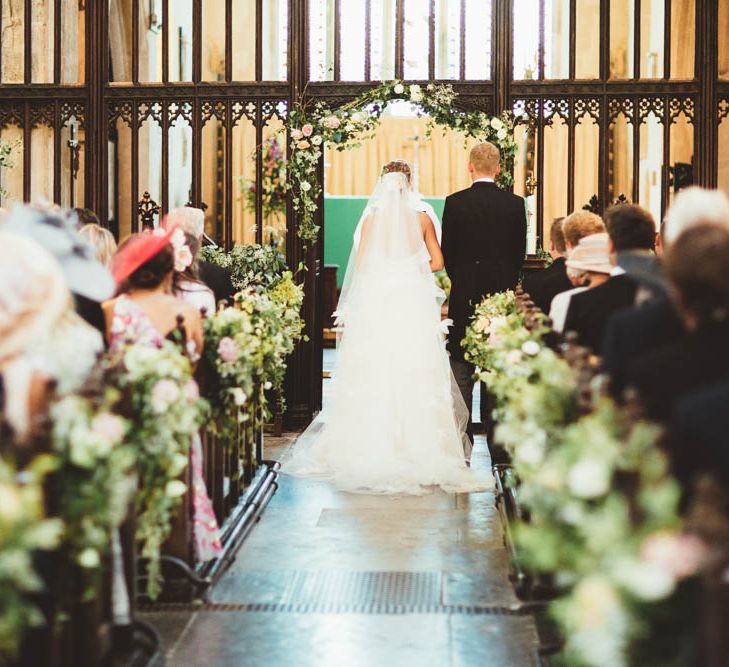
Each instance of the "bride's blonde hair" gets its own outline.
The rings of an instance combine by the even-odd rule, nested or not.
[[[407,161],[401,159],[397,159],[389,162],[383,167],[381,175],[383,176],[389,173],[404,173],[409,183],[411,180],[411,168]]]

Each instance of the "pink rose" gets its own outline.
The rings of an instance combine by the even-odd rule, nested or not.
[[[185,384],[183,389],[186,398],[188,402],[193,403],[200,399],[199,388],[197,382],[193,380],[188,380]]]
[[[184,245],[180,248],[175,250],[174,257],[174,267],[175,271],[180,272],[184,271],[193,263],[193,257],[190,248],[186,245]]]
[[[295,129],[291,131],[291,136],[293,140],[297,141],[302,138],[303,134],[301,130]]]
[[[166,379],[157,381],[152,389],[151,404],[156,413],[164,413],[171,404],[178,400],[180,393],[180,389],[177,383],[172,380]]]
[[[311,124],[307,124],[302,127],[302,132],[303,136],[308,137],[312,135],[313,131],[313,127]]]
[[[218,354],[223,361],[229,363],[233,363],[237,361],[240,356],[240,349],[234,340],[229,337],[223,337],[219,343],[217,351]]]
[[[303,140],[298,142],[297,147],[301,150],[305,150],[309,148],[311,144],[307,141]]]
[[[686,533],[680,533],[667,530],[663,530],[652,533],[644,540],[640,548],[640,555],[642,559],[657,566],[668,573],[676,580],[690,576],[698,572],[706,559],[707,549],[704,543],[697,536]]]
[[[332,115],[324,119],[323,124],[326,128],[334,130],[338,129],[340,127],[341,123],[337,116]]]
[[[107,413],[103,413],[95,416],[91,423],[91,428],[109,442],[113,444],[119,443],[123,438],[126,430],[124,422],[120,417]]]

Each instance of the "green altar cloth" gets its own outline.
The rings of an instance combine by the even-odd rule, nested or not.
[[[337,276],[337,288],[341,287],[352,246],[352,242],[354,231],[368,200],[364,197],[338,196],[325,196],[324,251],[324,258],[325,264],[337,264],[339,268]],[[424,198],[434,208],[439,218],[442,217],[445,198]]]

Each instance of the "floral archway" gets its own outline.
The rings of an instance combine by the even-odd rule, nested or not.
[[[389,102],[403,100],[411,103],[428,118],[428,137],[438,125],[464,133],[465,138],[473,138],[494,143],[501,150],[502,168],[496,180],[499,187],[508,188],[513,182],[513,164],[518,149],[513,136],[514,121],[510,111],[495,117],[481,111],[468,111],[456,107],[457,94],[450,85],[432,83],[422,86],[395,80],[383,83],[347,104],[333,109],[320,101],[309,105],[301,102],[293,109],[286,122],[290,140],[290,152],[286,168],[288,189],[292,197],[294,210],[299,214],[298,234],[305,244],[315,243],[319,230],[315,217],[323,185],[319,180],[318,165],[326,145],[341,151],[357,147],[373,134],[379,124],[383,112]]]

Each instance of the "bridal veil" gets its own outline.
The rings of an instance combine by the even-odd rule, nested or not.
[[[383,175],[359,222],[336,313],[338,344],[334,389],[330,405],[301,437],[289,458],[283,462],[284,473],[332,480],[339,489],[353,492],[422,494],[437,486],[449,491],[472,491],[489,487],[489,482],[466,466],[471,447],[464,433],[468,412],[450,371],[440,313],[443,296],[433,278],[418,212],[411,205],[408,179],[401,172]]]

